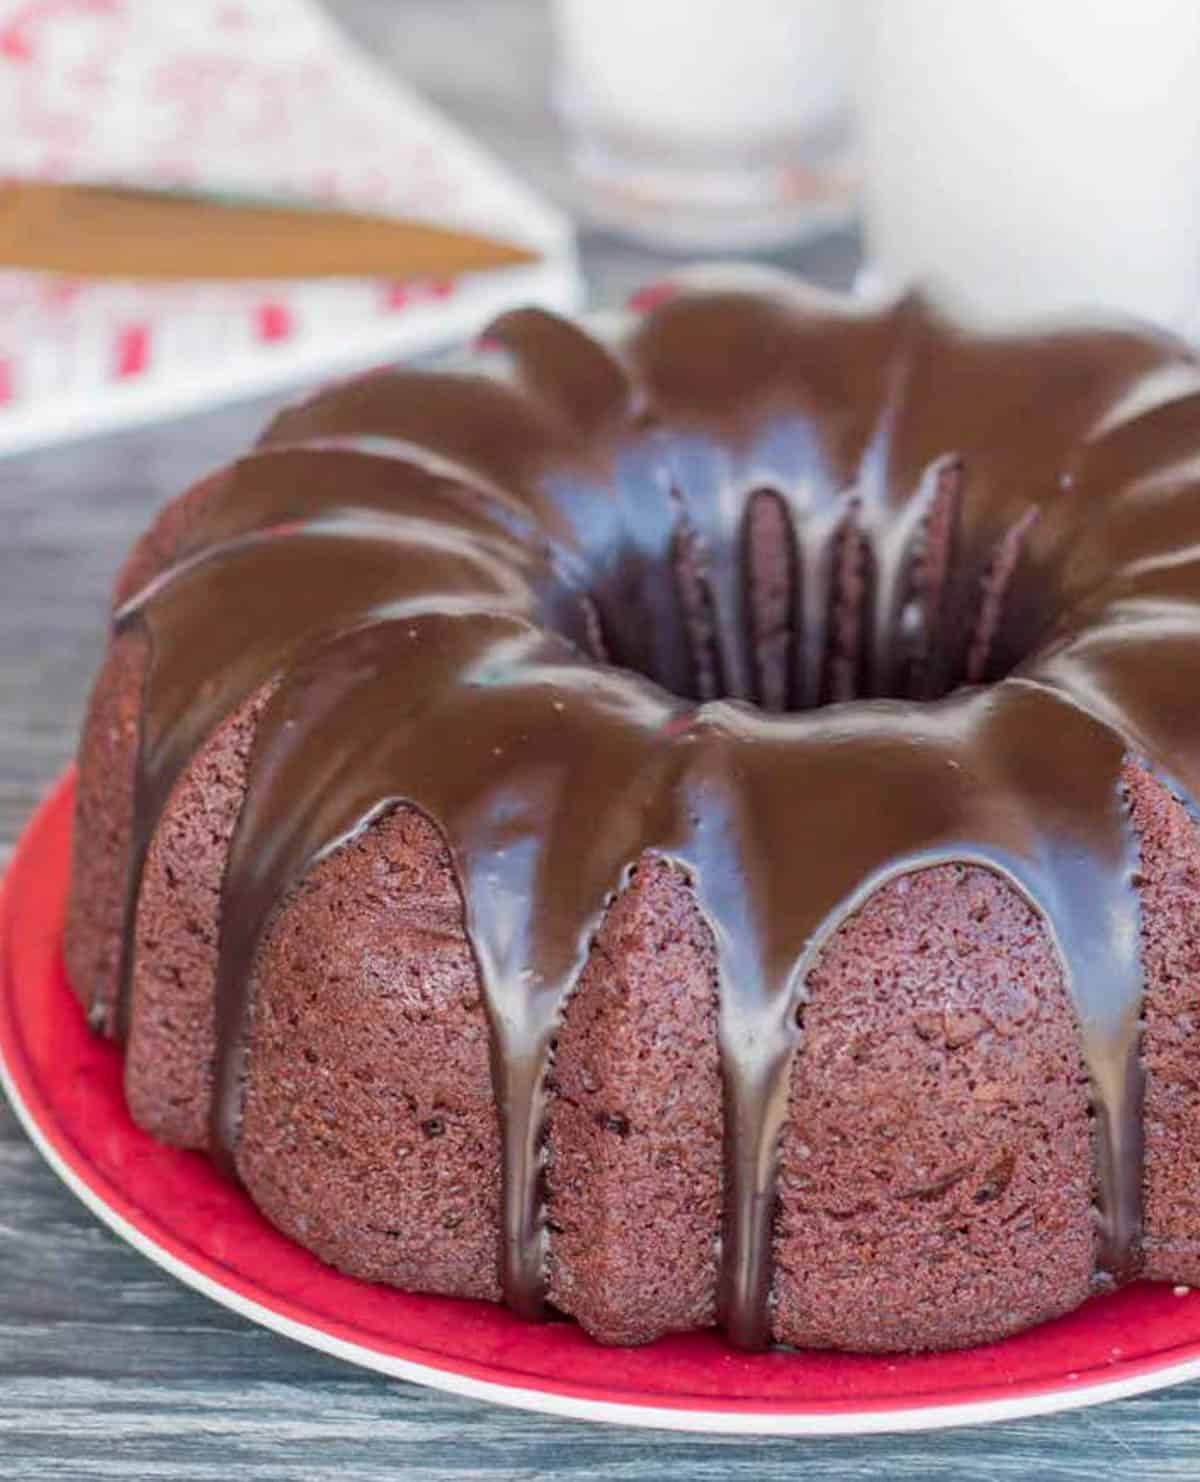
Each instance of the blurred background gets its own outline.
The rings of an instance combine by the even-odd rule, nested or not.
[[[1200,331],[1197,268],[1200,251],[1200,6],[1186,0],[796,0],[188,0],[0,0],[0,263],[0,452],[168,416],[465,338],[497,311],[520,301],[561,309],[622,303],[688,258],[741,255],[783,264],[828,287],[888,297],[916,282],[971,319],[1002,324],[1081,312],[1136,316],[1190,337]],[[110,192],[114,185],[144,193],[140,204]],[[262,206],[302,208],[261,220]]]
[[[465,337],[501,308],[531,300],[556,308],[619,304],[686,256],[764,255],[837,287],[850,285],[858,264],[856,165],[849,109],[850,5],[841,0],[311,0],[193,0],[181,7],[148,0],[0,0],[0,176],[20,184],[119,185],[252,203],[285,201],[474,232],[536,252],[537,263],[464,274],[427,261],[414,273],[400,240],[391,274],[369,278],[335,257],[321,277],[294,277],[295,232],[279,224],[274,280],[198,262],[194,245],[228,233],[221,221],[162,235],[155,280],[120,252],[158,238],[157,230],[115,211],[106,231],[80,227],[71,204],[0,216],[0,452],[165,416]]]

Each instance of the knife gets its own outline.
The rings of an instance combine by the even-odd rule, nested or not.
[[[154,279],[280,279],[349,276],[400,279],[430,275],[452,277],[464,272],[512,266],[538,260],[535,250],[484,235],[409,220],[294,201],[168,189],[13,180],[0,184],[0,266],[49,271],[74,277]]]

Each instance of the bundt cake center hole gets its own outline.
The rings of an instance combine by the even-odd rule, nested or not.
[[[606,583],[581,600],[587,645],[595,659],[640,672],[687,701],[741,700],[775,713],[804,712],[866,697],[934,702],[963,686],[996,683],[1023,659],[1038,618],[1012,602],[1013,585],[1039,511],[1029,506],[977,551],[962,551],[957,526],[964,474],[960,460],[948,457],[933,466],[919,518],[900,540],[869,517],[856,493],[849,491],[833,517],[808,531],[780,491],[764,486],[748,493],[735,537],[719,542],[693,518],[684,499],[676,493],[668,551],[658,563],[634,553]]]

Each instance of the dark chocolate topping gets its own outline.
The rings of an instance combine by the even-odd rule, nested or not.
[[[385,372],[337,387],[277,420],[260,451],[236,465],[210,495],[188,553],[120,612],[151,641],[135,809],[134,878],[174,780],[219,720],[263,685],[273,683],[223,884],[213,1151],[235,1167],[255,950],[276,906],[315,862],[399,802],[422,808],[443,834],[455,866],[489,1013],[503,1146],[503,1282],[511,1306],[533,1316],[544,1301],[540,1157],[545,1076],[562,1010],[608,903],[647,853],[682,864],[716,940],[727,1143],[721,1320],[736,1343],[767,1341],[776,1155],[809,972],[828,937],[888,877],[937,862],[976,862],[1003,874],[1046,919],[1076,1007],[1096,1117],[1099,1270],[1123,1280],[1138,1270],[1141,1188],[1137,859],[1120,777],[1128,753],[1149,760],[1187,797],[1199,796],[1200,537],[1200,371],[1181,348],[1143,334],[1095,330],[989,339],[945,326],[920,299],[861,314],[763,275],[698,284],[606,344],[540,311],[505,316],[489,334],[484,373]]]

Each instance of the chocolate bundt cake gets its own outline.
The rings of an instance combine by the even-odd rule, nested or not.
[[[602,335],[533,309],[503,316],[464,369],[383,371],[335,386],[276,418],[255,451],[169,505],[129,557],[81,745],[66,964],[95,1029],[123,1041],[131,1115],[163,1142],[212,1151],[275,1226],[339,1268],[371,1281],[569,1315],[609,1344],[720,1323],[733,1342],[895,1350],[959,1346],[1009,1335],[1133,1277],[1200,1282],[1200,783],[1200,364],[1176,343],[1126,328],[986,338],[954,327],[916,296],[878,312],[815,296],[778,275],[696,274],[673,296]]]

